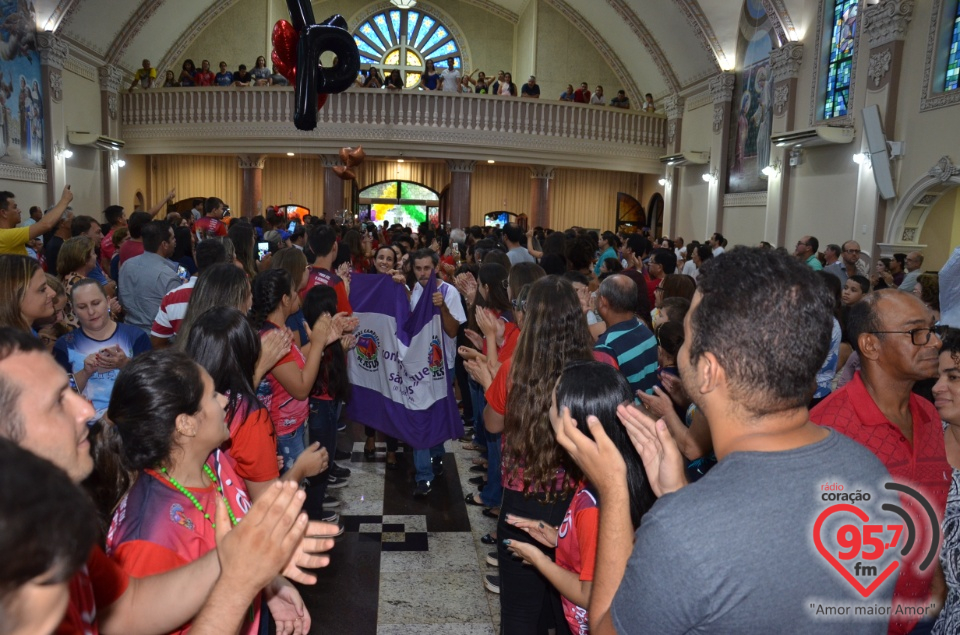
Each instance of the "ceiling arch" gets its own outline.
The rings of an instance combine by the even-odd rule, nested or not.
[[[744,0],[674,0],[668,4],[658,0],[542,0],[547,5],[561,13],[589,39],[606,58],[632,98],[648,91],[661,96],[703,85],[703,80],[733,67],[736,54],[737,24]],[[129,70],[138,67],[141,59],[161,60],[160,67],[168,67],[224,11],[236,4],[237,0],[35,0],[42,29],[55,30],[90,56]],[[803,0],[761,0],[771,17],[781,42],[798,39],[791,12],[803,11]],[[459,0],[481,8],[514,24],[529,0]],[[447,0],[434,0],[441,8]]]

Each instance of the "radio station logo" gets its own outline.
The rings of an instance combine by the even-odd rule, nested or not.
[[[360,331],[356,335],[356,345],[355,349],[357,362],[362,368],[368,371],[377,371],[379,367],[379,359],[380,341],[375,331],[368,329]]]

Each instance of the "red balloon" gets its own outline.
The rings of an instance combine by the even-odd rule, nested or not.
[[[323,108],[328,98],[328,94],[324,93],[318,93],[318,98],[317,107],[318,111]]]
[[[354,172],[349,168],[345,166],[336,166],[332,169],[338,177],[343,180],[355,180],[356,176]]]
[[[295,74],[297,65],[296,60],[297,48],[299,40],[299,34],[290,22],[283,20],[279,20],[274,26],[272,34],[272,41],[274,49],[271,58],[276,64],[278,60],[290,72]]]

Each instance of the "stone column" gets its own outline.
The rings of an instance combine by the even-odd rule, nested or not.
[[[723,72],[710,80],[710,87],[713,103],[713,134],[710,151],[711,155],[709,172],[716,177],[709,185],[707,219],[705,235],[723,231],[724,201],[727,184],[728,155],[731,132],[731,103],[735,82],[735,75],[731,72]]]
[[[551,224],[550,183],[554,176],[554,168],[550,166],[533,166],[529,168],[531,175],[531,201],[529,214],[531,227],[539,227],[549,228]]]
[[[794,130],[797,97],[798,93],[797,86],[803,55],[803,44],[799,42],[788,42],[770,53],[770,66],[774,83],[772,131],[777,134]],[[779,161],[780,171],[767,177],[768,192],[765,218],[764,239],[774,245],[786,247],[786,219],[789,206],[789,188],[793,171],[789,164],[791,148],[779,148],[775,146],[771,149],[771,164],[775,166]]]
[[[878,105],[884,132],[888,140],[895,140],[897,108],[906,33],[916,4],[913,0],[880,0],[879,4],[867,5],[863,11],[861,42],[866,38],[869,44],[869,63],[867,69],[867,90],[864,106]],[[872,166],[865,163],[860,166],[854,222],[854,237],[874,260],[880,251],[879,245],[886,241],[887,201],[879,197],[872,171]],[[867,151],[866,140],[862,139],[862,151]]]
[[[448,196],[448,203],[450,212],[448,220],[453,228],[461,228],[468,227],[471,223],[471,178],[477,161],[467,160],[447,160],[447,164],[451,174],[451,179]]]
[[[238,166],[242,171],[242,196],[240,204],[240,212],[243,217],[250,218],[256,215],[262,215],[263,211],[262,188],[262,177],[265,161],[265,157],[261,155],[238,155]]]
[[[344,208],[345,182],[335,174],[333,168],[342,165],[337,155],[320,155],[320,160],[323,167],[324,179],[323,204],[322,216],[328,221],[339,217],[338,212]]]
[[[119,92],[122,80],[122,73],[119,68],[111,65],[98,68],[99,81],[101,90],[101,134],[113,138],[119,138]],[[105,150],[100,152],[101,162],[101,172],[103,180],[103,207],[119,204],[119,168],[116,162],[119,158],[119,153]]]
[[[664,99],[664,106],[667,117],[666,154],[675,154],[681,152],[681,142],[682,120],[685,103],[685,99],[679,95],[675,94]],[[665,176],[667,183],[664,188],[664,226],[669,228],[668,232],[670,236],[677,236],[677,217],[680,188],[678,168],[668,165],[665,169]]]
[[[55,147],[66,148],[66,134],[62,101],[63,95],[63,84],[62,73],[64,64],[69,54],[69,47],[63,40],[52,32],[42,32],[36,34],[36,41],[41,60],[41,82],[44,87],[43,96],[44,127],[43,132],[45,160],[47,171],[46,189],[48,206],[54,205],[59,199],[61,191],[66,183],[64,158],[56,156]]]

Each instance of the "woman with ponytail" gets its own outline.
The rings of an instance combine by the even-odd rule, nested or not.
[[[144,577],[170,570],[203,558],[217,559],[217,539],[227,528],[218,526],[222,521],[235,526],[246,514],[251,504],[233,460],[218,448],[230,437],[225,418],[226,397],[216,391],[211,376],[183,352],[168,350],[143,354],[131,360],[118,377],[106,416],[119,438],[121,464],[137,478],[116,509],[107,537],[106,552],[131,576]],[[308,630],[310,618],[296,589],[279,575],[263,592],[279,632],[292,632],[296,625]],[[256,598],[240,632],[244,635],[254,635],[260,631],[260,599]],[[229,519],[215,514],[219,498],[223,501]],[[176,633],[188,632],[189,623]]]
[[[349,318],[340,314],[334,317],[326,314],[317,319],[306,331],[310,342],[302,348],[291,342],[289,352],[273,366],[259,385],[257,394],[264,406],[268,409],[276,431],[278,448],[283,461],[282,473],[293,468],[295,461],[305,449],[304,439],[309,409],[308,399],[317,380],[325,347],[339,340],[345,330],[351,330]],[[297,287],[300,281],[294,281],[285,269],[271,269],[254,278],[251,317],[252,326],[262,334],[282,328],[288,318],[301,308]]]

